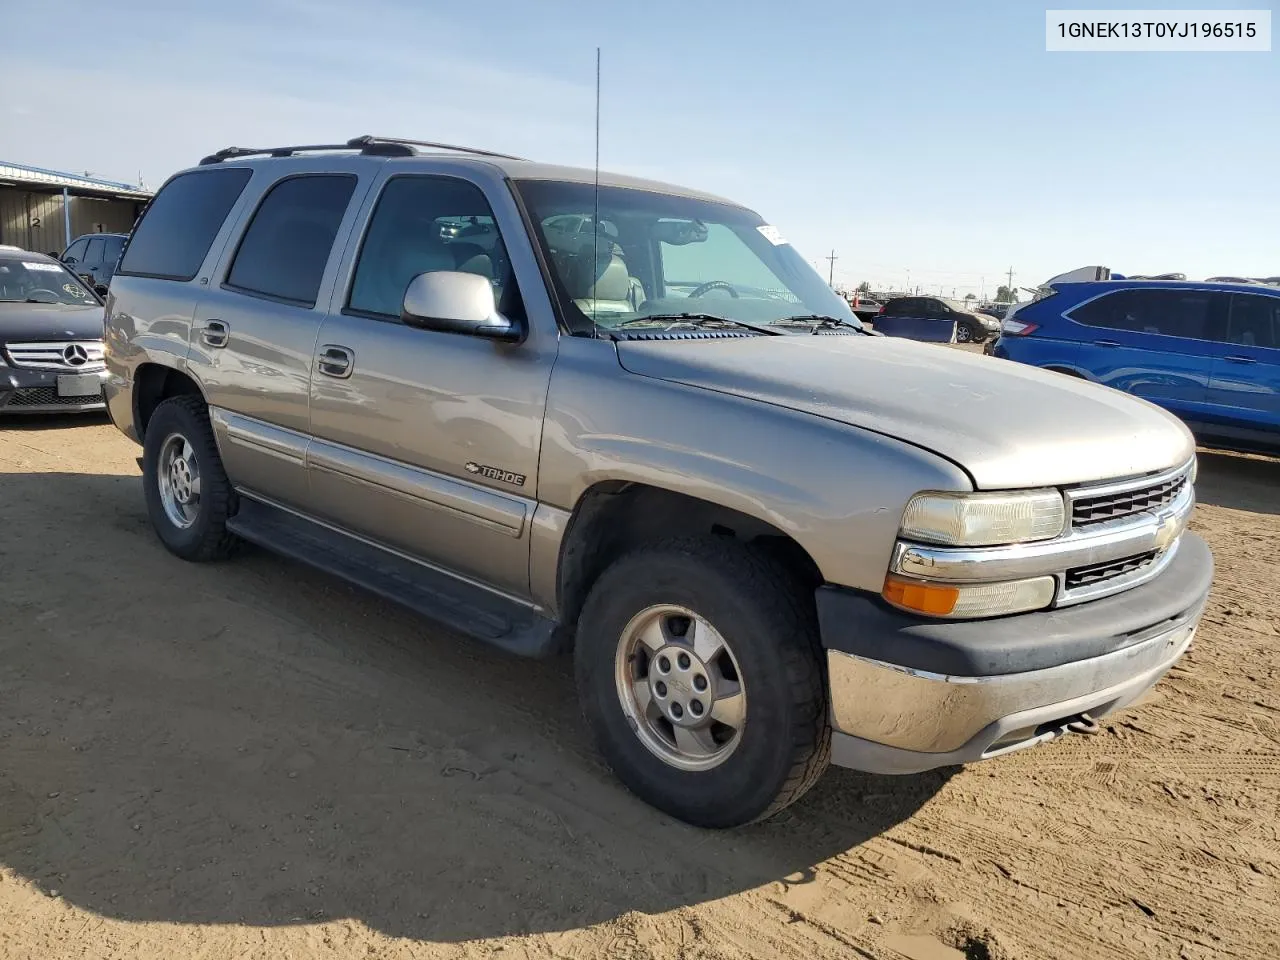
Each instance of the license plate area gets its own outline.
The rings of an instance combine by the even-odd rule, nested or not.
[[[58,375],[57,380],[57,393],[59,397],[97,397],[101,392],[101,378],[96,374],[75,374],[73,375]]]

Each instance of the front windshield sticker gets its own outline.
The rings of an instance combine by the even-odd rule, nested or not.
[[[63,272],[63,268],[57,264],[34,261],[22,261],[23,266],[30,271],[36,271],[55,272],[59,273]]]
[[[72,283],[63,284],[62,289],[69,294],[79,297],[83,297],[87,295],[87,290]]]
[[[785,245],[787,242],[781,235],[778,229],[774,226],[765,224],[757,227],[758,232],[771,242],[774,246]]]

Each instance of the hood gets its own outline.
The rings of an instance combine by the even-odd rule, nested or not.
[[[632,373],[775,404],[880,433],[934,451],[968,470],[980,490],[1073,484],[1136,475],[1181,465],[1194,454],[1194,442],[1186,426],[1158,407],[1115,390],[1010,361],[900,339],[869,337],[759,337],[710,341],[618,341],[620,364]]]
[[[104,331],[104,307],[97,303],[82,305],[40,304],[0,302],[0,343],[101,339]]]

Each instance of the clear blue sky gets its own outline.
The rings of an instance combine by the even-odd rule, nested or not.
[[[246,0],[193,4],[178,0],[59,3],[18,3],[5,10],[0,38],[6,92],[0,99],[0,159],[154,184],[223,145],[328,141],[370,132],[481,145],[551,161],[591,165],[595,49],[604,50],[602,166],[681,183],[733,197],[763,212],[812,262],[837,249],[836,281],[924,285],[990,294],[1011,265],[1017,284],[1033,285],[1060,271],[1098,262],[1126,272],[1280,274],[1280,54],[1049,54],[1044,51],[1044,5],[1027,2],[828,2],[740,0],[647,0],[636,2],[369,0]]]

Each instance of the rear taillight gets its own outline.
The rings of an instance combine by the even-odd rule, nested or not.
[[[877,315],[880,315],[884,314],[885,310],[885,305],[881,305],[881,306],[877,312]]]
[[[1001,329],[1002,334],[1006,336],[1025,336],[1029,335],[1038,329],[1038,324],[1011,318],[1003,321]]]

